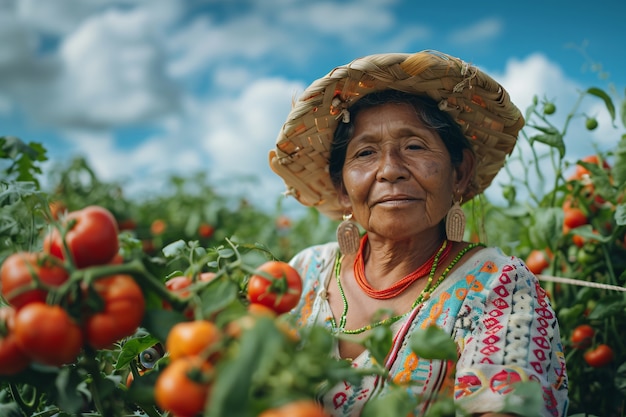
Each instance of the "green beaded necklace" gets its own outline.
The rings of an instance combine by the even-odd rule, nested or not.
[[[338,328],[334,316],[330,318],[332,328],[337,332],[347,334],[359,334],[382,325],[392,324],[406,316],[408,312],[381,320],[356,329],[345,329],[345,324],[347,319],[348,303],[341,283],[340,276],[341,264],[344,257],[338,252],[335,262],[334,268],[336,280],[343,303],[343,310]],[[419,304],[429,299],[431,295],[446,277],[449,272],[454,266],[467,252],[476,247],[484,245],[477,243],[472,243],[462,249],[450,263],[442,273],[440,277],[433,283],[436,270],[438,266],[439,260],[448,242],[444,242],[444,245],[438,251],[428,277],[428,280],[426,285],[412,305],[410,311],[414,309]]]

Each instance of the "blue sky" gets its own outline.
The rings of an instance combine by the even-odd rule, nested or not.
[[[267,166],[267,155],[294,99],[309,83],[338,66],[366,54],[436,49],[457,56],[482,68],[506,87],[515,103],[524,111],[535,94],[555,100],[564,117],[576,97],[576,89],[614,87],[622,99],[626,82],[625,26],[626,1],[557,1],[493,2],[397,0],[349,0],[335,1],[297,0],[44,0],[0,0],[0,134],[45,144],[52,164],[80,155],[86,157],[102,180],[121,181],[136,196],[160,190],[170,173],[182,175],[203,170],[223,192],[247,196],[253,201],[274,203],[285,187]],[[600,127],[592,133],[582,131],[567,152],[572,160],[594,151],[590,141],[609,148],[620,137],[609,123],[600,119]],[[591,101],[584,108],[586,114],[601,114],[600,103]],[[598,68],[609,77],[600,78]]]

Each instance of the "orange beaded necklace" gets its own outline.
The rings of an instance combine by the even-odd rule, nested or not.
[[[366,233],[361,239],[359,250],[355,258],[353,269],[356,281],[363,292],[371,298],[380,300],[394,298],[403,292],[412,284],[419,279],[428,275],[436,259],[443,261],[451,251],[452,245],[447,245],[448,241],[444,240],[440,248],[430,257],[428,261],[415,270],[398,281],[388,288],[377,290],[370,285],[365,276],[365,270],[363,256],[365,245],[368,239],[368,235]]]

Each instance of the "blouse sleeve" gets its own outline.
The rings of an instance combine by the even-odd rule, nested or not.
[[[567,381],[564,358],[557,319],[545,291],[539,284],[538,280],[518,258],[503,256],[487,274],[478,274],[473,278],[481,282],[483,288],[473,297],[466,298],[464,307],[467,314],[464,320],[458,321],[455,338],[460,345],[461,352],[457,367],[455,383],[455,397],[463,409],[471,413],[492,412],[503,407],[508,396],[509,404],[517,400],[511,397],[515,383],[521,381],[537,381],[541,386],[544,406],[541,415],[553,417],[564,416],[567,408]]]

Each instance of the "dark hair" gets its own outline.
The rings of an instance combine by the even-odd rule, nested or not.
[[[450,155],[453,166],[457,166],[463,161],[463,149],[473,150],[471,144],[462,132],[460,127],[448,112],[440,110],[436,101],[427,96],[421,96],[407,93],[396,90],[385,90],[366,95],[349,108],[350,122],[346,123],[340,122],[334,133],[333,142],[331,146],[329,162],[329,173],[333,183],[336,187],[342,183],[342,171],[345,160],[347,146],[354,133],[354,123],[359,112],[363,110],[389,103],[408,104],[414,108],[420,120],[428,127],[436,131],[443,141]]]

